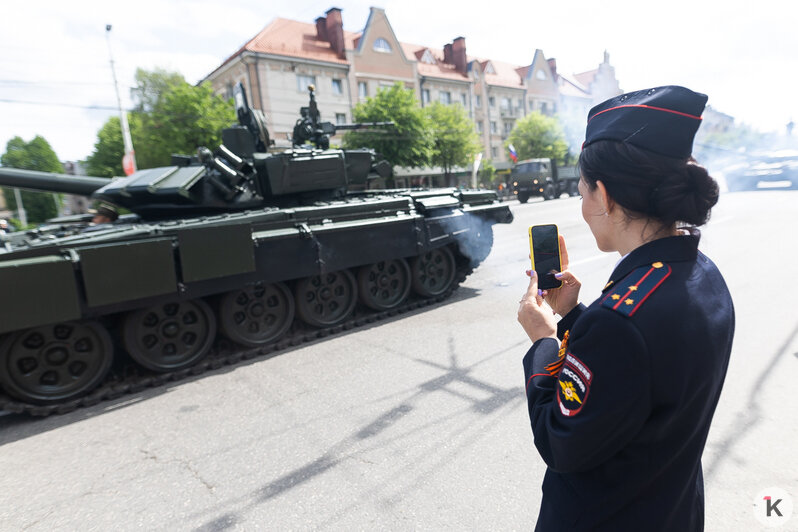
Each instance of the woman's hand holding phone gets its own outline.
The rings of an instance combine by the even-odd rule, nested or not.
[[[562,264],[562,271],[554,276],[562,282],[562,286],[557,289],[547,290],[542,293],[545,300],[555,313],[564,316],[578,305],[578,299],[581,283],[577,277],[568,270],[569,259],[563,235],[559,235],[559,241]]]

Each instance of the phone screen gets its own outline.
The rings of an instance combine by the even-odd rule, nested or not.
[[[561,263],[558,232],[557,226],[553,224],[537,225],[529,228],[530,244],[532,259],[532,265],[538,277],[538,287],[542,289],[558,288],[563,284],[554,277],[554,273],[561,271]]]

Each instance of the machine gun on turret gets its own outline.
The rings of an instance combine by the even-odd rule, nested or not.
[[[348,124],[334,124],[330,122],[322,122],[315,98],[315,87],[311,83],[308,87],[309,97],[309,106],[300,108],[301,118],[297,120],[293,130],[292,143],[295,147],[301,146],[309,142],[321,149],[329,149],[329,137],[334,135],[339,130],[350,130],[374,128],[389,128],[394,126],[394,122],[368,122]]]

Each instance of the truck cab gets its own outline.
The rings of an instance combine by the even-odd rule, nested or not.
[[[538,158],[519,161],[515,164],[510,175],[513,192],[521,203],[526,203],[530,197],[541,196],[546,200],[558,198],[561,194],[566,193],[572,196],[578,195],[578,186],[579,174],[577,168],[573,166],[558,166],[551,158]]]

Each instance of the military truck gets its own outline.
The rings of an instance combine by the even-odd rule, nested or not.
[[[579,194],[577,186],[580,176],[576,166],[557,166],[555,161],[549,158],[537,158],[519,161],[514,165],[510,177],[513,193],[518,199],[520,203],[526,203],[530,197],[542,196],[545,201],[558,198],[564,193],[574,196]]]

